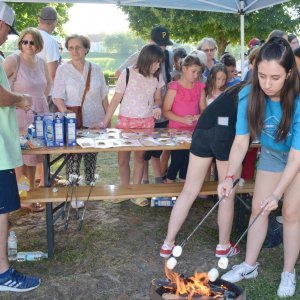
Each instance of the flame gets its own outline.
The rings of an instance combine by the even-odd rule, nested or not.
[[[208,284],[209,280],[206,272],[202,273],[195,272],[194,275],[186,279],[182,278],[179,274],[168,269],[166,265],[165,266],[165,273],[167,278],[174,284],[176,284],[176,296],[183,295],[187,295],[187,300],[191,300],[193,296],[199,295],[204,296],[210,296],[211,292],[211,290]]]

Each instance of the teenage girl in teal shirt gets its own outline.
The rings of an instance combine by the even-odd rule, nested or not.
[[[278,203],[284,196],[282,209],[283,217],[284,249],[284,265],[277,294],[280,298],[289,297],[295,294],[296,281],[295,266],[300,251],[300,195],[299,191],[300,181],[300,125],[299,80],[294,55],[288,42],[281,38],[272,38],[261,48],[256,59],[252,84],[244,88],[240,93],[236,131],[236,136],[230,152],[227,174],[224,181],[218,187],[219,196],[229,195],[231,190],[234,179],[232,175],[236,173],[241,164],[249,146],[250,138],[260,137],[262,148],[257,168],[250,223],[252,222],[262,208],[267,205],[263,214],[259,216],[249,231],[247,238],[246,258],[244,262],[236,266],[230,271],[223,275],[222,278],[231,282],[236,282],[245,279],[255,278],[258,274],[258,264],[257,259],[266,236],[268,224],[268,215],[271,210],[278,208]]]

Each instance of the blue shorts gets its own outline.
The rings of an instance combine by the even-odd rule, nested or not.
[[[275,173],[279,172],[283,172],[286,166],[288,158],[289,152],[281,152],[272,150],[268,148],[262,147],[258,162],[257,169],[263,171],[275,172]]]
[[[0,214],[3,214],[11,212],[19,209],[20,207],[20,201],[18,189],[17,184],[16,175],[14,169],[10,169],[12,170],[0,170]]]

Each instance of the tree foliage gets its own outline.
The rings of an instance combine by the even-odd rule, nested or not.
[[[126,32],[128,33],[120,33],[116,34],[108,35],[104,38],[104,45],[109,52],[116,53],[120,53],[129,55],[142,48],[145,44],[145,40],[137,36],[131,32]]]
[[[39,3],[17,2],[19,3],[13,2],[7,2],[8,5],[12,7],[16,15],[16,19],[15,26],[18,31],[22,31],[24,29],[28,27],[37,27],[38,23],[38,16],[41,9],[45,6],[53,6],[57,10],[58,16],[58,24],[55,31],[54,35],[65,35],[63,30],[62,25],[69,20],[68,13],[68,9],[74,4],[56,3],[48,3],[50,4],[43,3]]]
[[[219,48],[219,53],[223,52],[229,43],[237,44],[240,40],[240,18],[238,14],[233,14],[210,12],[187,10],[183,10],[126,6],[120,8],[127,14],[131,29],[144,38],[149,40],[149,34],[153,26],[158,24],[166,26],[170,30],[172,38],[178,42],[187,42],[198,43],[202,37],[211,36],[217,41]],[[300,16],[300,5],[299,0],[293,0],[287,3],[264,9],[245,15],[245,40],[247,41],[254,37],[265,39],[273,29],[278,29],[283,30],[289,33],[294,32],[299,32]]]

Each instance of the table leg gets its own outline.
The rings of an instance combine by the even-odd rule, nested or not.
[[[48,257],[51,258],[54,256],[54,231],[53,210],[53,204],[51,203],[46,203],[46,221],[47,233],[48,253]],[[49,187],[51,186],[50,177],[50,155],[48,154],[44,156],[43,166],[44,164],[44,175],[45,187]]]

